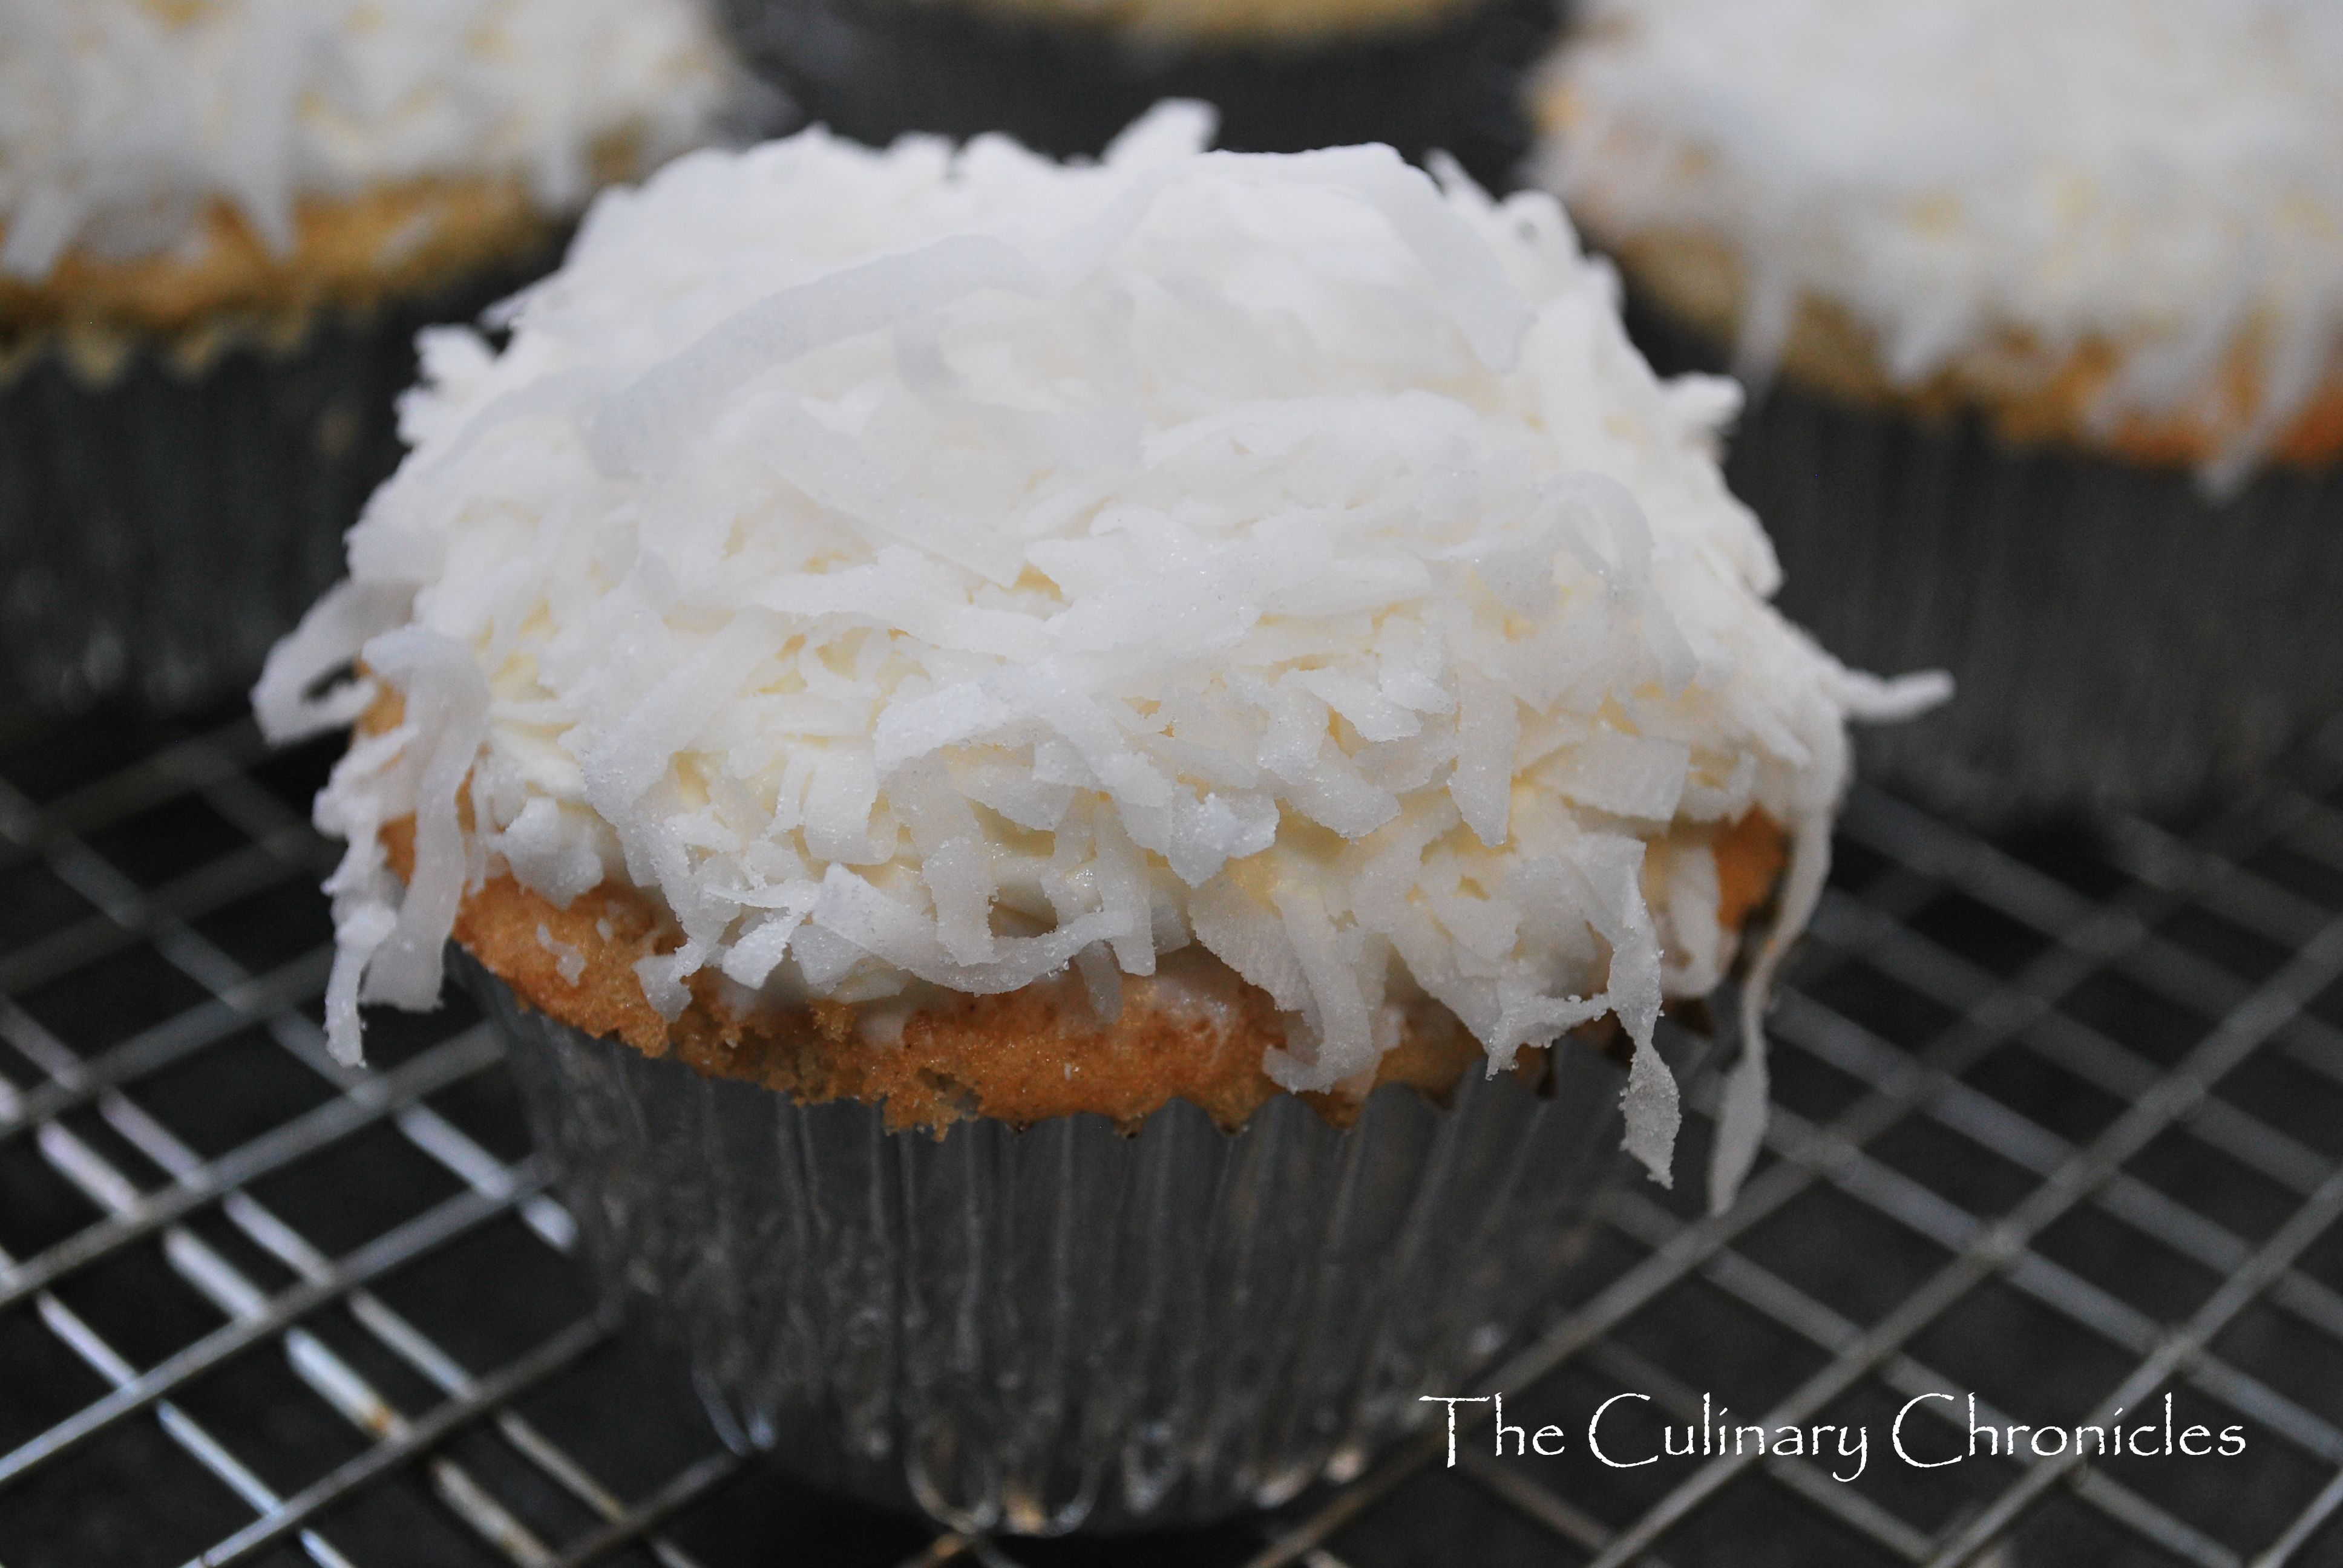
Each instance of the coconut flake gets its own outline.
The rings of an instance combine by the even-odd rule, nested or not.
[[[799,883],[789,890],[787,903],[772,913],[752,921],[724,956],[721,967],[728,978],[751,990],[761,987],[786,954],[790,941],[818,900],[820,889],[812,883]]]
[[[540,948],[556,958],[557,972],[564,982],[574,987],[580,981],[586,966],[586,956],[582,949],[554,938],[547,922],[539,921],[536,929],[536,939]]]
[[[690,1005],[691,994],[684,981],[699,970],[709,956],[707,950],[697,943],[688,942],[671,953],[644,958],[631,966],[640,983],[647,1000],[666,1022],[673,1022]]]
[[[1519,738],[1519,717],[1514,698],[1473,670],[1461,671],[1457,679],[1459,712],[1455,728],[1457,759],[1447,788],[1455,806],[1483,845],[1495,849],[1508,839],[1514,755]]]
[[[337,585],[305,614],[297,629],[272,647],[251,699],[263,734],[271,743],[282,745],[354,722],[375,700],[379,688],[355,673],[355,659],[368,639],[405,623],[413,592],[398,584],[366,585],[347,580]]]
[[[988,236],[948,236],[910,253],[874,258],[757,302],[711,327],[689,347],[643,374],[632,386],[606,401],[589,426],[596,459],[614,470],[645,471],[673,457],[685,438],[751,379],[781,368],[824,346],[911,321],[971,294],[995,289],[1039,293],[1043,278],[1032,262],[1012,246]]]
[[[1805,929],[1826,881],[1830,860],[1829,820],[1821,812],[1809,812],[1793,826],[1791,860],[1779,894],[1777,913],[1743,990],[1739,1020],[1743,1052],[1727,1077],[1709,1177],[1709,1199],[1712,1213],[1729,1208],[1755,1161],[1766,1121],[1768,1076],[1763,1020],[1771,1000],[1773,983],[1794,940]]]
[[[441,986],[444,947],[468,879],[467,844],[459,819],[458,797],[487,734],[488,685],[468,648],[426,628],[410,625],[368,640],[363,651],[367,666],[404,695],[407,725],[423,745],[413,786],[414,860],[395,928],[370,951],[361,999],[416,1009],[437,1007]]]

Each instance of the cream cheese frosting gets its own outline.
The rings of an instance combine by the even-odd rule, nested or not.
[[[1790,830],[1794,858],[1765,966],[1812,906],[1848,767],[1846,718],[1906,713],[1942,695],[1941,677],[1888,684],[1845,670],[1765,604],[1778,573],[1761,530],[1722,485],[1714,445],[1737,394],[1718,378],[1657,381],[1620,329],[1614,281],[1542,193],[1493,203],[1453,169],[1437,183],[1381,146],[1282,156],[1206,153],[1207,111],[1169,105],[1127,132],[1100,166],[1057,166],[996,137],[870,151],[815,131],[740,154],[699,152],[593,206],[565,267],[526,297],[501,350],[463,327],[427,335],[424,381],[401,408],[412,454],[349,537],[350,576],[274,654],[255,701],[276,737],[347,723],[394,687],[405,721],[354,745],[317,803],[317,822],[350,843],[332,882],[339,950],[327,1005],[335,1049],[357,1056],[360,1000],[431,1006],[451,921],[467,889],[502,870],[561,906],[610,878],[652,895],[673,918],[673,950],[637,968],[647,997],[673,1019],[695,974],[718,973],[741,998],[881,1004],[911,986],[1003,993],[1074,968],[1111,1017],[1118,984],[1192,942],[1272,996],[1291,1027],[1266,1070],[1290,1090],[1370,1083],[1402,992],[1444,1003],[1501,1065],[1576,1024],[1614,1012],[1634,1041],[1629,1145],[1664,1171],[1676,1094],[1650,1042],[1664,994],[1710,987],[1726,959],[1714,859],[1682,849],[1755,809]],[[379,829],[415,816],[412,879],[388,870]],[[1736,1127],[1753,1152],[1763,1073]]]
[[[158,253],[200,236],[203,212],[215,202],[231,203],[263,239],[282,252],[292,245],[294,203],[303,196],[351,196],[381,185],[431,178],[491,176],[521,179],[548,212],[574,211],[595,187],[594,155],[617,137],[642,167],[703,140],[729,88],[727,60],[700,0],[0,0],[0,272],[36,281],[76,245],[113,260]]]
[[[2058,362],[2087,345],[2114,350],[2116,367],[2092,412],[2102,422],[2206,411],[2217,430],[2236,355],[2245,352],[2259,394],[2252,418],[2232,431],[2207,467],[2217,483],[2244,472],[2343,367],[2343,9],[2320,0],[1591,0],[1552,70],[1550,106],[1566,127],[1542,153],[1543,176],[1602,237],[1680,232],[1723,240],[1737,255],[1747,296],[1739,315],[1743,366],[1763,376],[1780,352],[1803,297],[1828,301],[1872,333],[1890,377],[1921,383],[1962,354],[2015,337]]]

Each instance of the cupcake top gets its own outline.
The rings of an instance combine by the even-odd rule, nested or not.
[[[1940,683],[1883,684],[1844,670],[1764,603],[1777,573],[1761,531],[1721,484],[1714,434],[1736,404],[1728,381],[1657,381],[1620,330],[1612,281],[1543,194],[1494,203],[1453,172],[1439,184],[1380,146],[1281,156],[1203,153],[1207,112],[1173,105],[1129,130],[1101,165],[1060,166],[997,138],[869,151],[815,131],[740,154],[699,152],[593,206],[565,267],[526,297],[503,349],[460,327],[426,335],[426,381],[401,407],[412,454],[349,537],[350,576],[274,655],[256,705],[278,737],[398,709],[351,749],[317,808],[352,847],[337,875],[330,1037],[355,1057],[360,997],[427,1007],[467,890],[507,874],[558,909],[614,884],[651,899],[669,934],[632,971],[645,999],[671,1020],[691,1006],[890,1010],[934,994],[1011,994],[1075,967],[1111,1015],[1121,981],[1200,949],[1272,1000],[1284,1029],[1264,1065],[1290,1091],[1364,1090],[1408,1005],[1427,999],[1453,1015],[1494,1063],[1610,1013],[1636,1044],[1629,1120],[1638,1154],[1664,1169],[1675,1094],[1649,1041],[1664,994],[1705,991],[1730,955],[1712,839],[1755,813],[1795,843],[1776,942],[1812,903],[1848,761],[1844,720],[1925,703]],[[411,864],[394,874],[382,829],[412,815]],[[364,678],[320,691],[356,656]]]
[[[1547,177],[1606,244],[1652,236],[1722,242],[1738,266],[1732,304],[1745,367],[1762,374],[1785,351],[1803,301],[1823,301],[1865,334],[1886,378],[1907,388],[1956,368],[1987,394],[2061,375],[2080,376],[2093,428],[2195,427],[2204,437],[2192,455],[2217,477],[2234,477],[2280,445],[2325,389],[2343,382],[2343,11],[2321,0],[1593,0],[1553,73]]]
[[[297,204],[306,196],[352,197],[386,186],[485,176],[520,181],[544,211],[576,209],[598,182],[597,158],[617,152],[629,167],[645,166],[701,139],[725,93],[724,55],[697,0],[0,0],[0,280],[37,283],[76,249],[112,263],[205,246],[207,216],[224,203],[274,252],[296,248]]]

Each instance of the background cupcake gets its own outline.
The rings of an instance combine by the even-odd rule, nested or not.
[[[2343,706],[2343,640],[2327,634],[2343,568],[2343,13],[2295,0],[2064,0],[2056,5],[1605,0],[1558,58],[1546,92],[1544,176],[1627,274],[1639,333],[1662,362],[1735,365],[1765,392],[1735,439],[1730,477],[1772,530],[1790,583],[1784,607],[1852,659],[1950,667],[1963,699],[1919,725],[1871,739],[1878,763],[1940,804],[1994,819],[2087,804],[2169,810],[2248,778],[2317,718]]]
[[[741,47],[819,122],[876,146],[909,130],[967,136],[1000,129],[1039,151],[1097,155],[1123,126],[1163,97],[1210,101],[1221,111],[1220,145],[1234,149],[1287,151],[1380,140],[1415,158],[1437,148],[1457,156],[1484,183],[1506,185],[1529,140],[1519,83],[1552,30],[1558,0],[725,0]]]
[[[338,569],[338,536],[397,457],[391,400],[414,375],[413,332],[430,320],[468,317],[551,264],[566,221],[605,180],[636,175],[706,136],[729,88],[725,55],[695,0],[464,0],[416,4],[0,0],[0,676],[17,696],[69,707],[117,689],[170,708],[222,697],[251,679],[267,648]]]
[[[528,298],[501,354],[467,332],[433,334],[407,424],[418,447],[350,538],[353,574],[274,656],[256,704],[275,734],[364,717],[317,815],[347,836],[327,1030],[354,1054],[361,999],[431,1005],[449,934],[484,968],[539,1131],[610,1281],[692,1348],[703,1391],[729,1430],[815,1472],[970,1526],[1035,1531],[1222,1513],[1351,1467],[1543,1319],[1620,1138],[1664,1177],[1678,1119],[1660,1010],[1716,986],[1761,908],[1774,910],[1762,972],[1814,903],[1846,763],[1845,717],[1907,710],[1938,690],[1850,675],[1765,606],[1773,562],[1710,455],[1729,386],[1654,381],[1552,201],[1440,187],[1381,146],[1260,159],[1199,154],[1202,113],[1172,108],[1131,129],[1102,166],[1058,166],[996,139],[870,152],[816,132],[736,156],[701,153],[598,206],[561,274]],[[1726,1095],[1720,1191],[1754,1154],[1765,1091],[1754,1041]],[[313,683],[357,658],[366,678],[313,699]]]

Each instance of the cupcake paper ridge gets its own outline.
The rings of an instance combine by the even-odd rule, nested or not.
[[[576,210],[598,182],[594,159],[618,138],[644,167],[705,139],[735,88],[730,65],[700,0],[208,0],[180,5],[146,0],[7,0],[0,5],[0,272],[36,282],[75,246],[114,260],[156,254],[201,240],[206,210],[224,202],[280,254],[293,245],[295,202],[436,178],[514,177],[548,214]]]
[[[404,699],[398,727],[357,742],[317,801],[318,825],[350,842],[337,873],[329,1037],[355,1060],[360,1000],[428,1006],[461,891],[503,871],[560,907],[610,879],[651,894],[673,920],[670,950],[636,967],[647,998],[672,1019],[712,973],[740,1000],[880,1002],[921,985],[1000,994],[1078,966],[1107,1017],[1121,982],[1192,940],[1273,998],[1291,1027],[1264,1066],[1291,1091],[1372,1081],[1398,994],[1429,994],[1461,1020],[1500,1070],[1520,1048],[1614,1012],[1634,1041],[1627,1145],[1664,1178],[1678,1111],[1651,1034],[1664,995],[1706,991],[1730,961],[1708,839],[1755,809],[1788,829],[1796,852],[1760,980],[1810,909],[1847,769],[1846,719],[1900,716],[1943,696],[1941,677],[1885,683],[1845,670],[1764,604],[1776,574],[1762,534],[1717,475],[1715,431],[1737,405],[1728,382],[1655,379],[1618,327],[1614,282],[1542,194],[1493,202],[1452,171],[1436,184],[1380,146],[1281,156],[1204,153],[1208,113],[1167,105],[1091,166],[1053,165],[996,137],[867,151],[815,131],[740,154],[701,152],[595,206],[565,268],[524,297],[500,352],[465,328],[433,332],[402,420],[414,451],[349,538],[350,576],[273,655],[255,705],[277,739],[350,721],[387,687]],[[412,880],[391,874],[379,829],[416,817]]]
[[[1684,233],[1723,241],[1740,263],[1740,360],[1752,376],[1769,374],[1805,300],[1844,310],[1877,340],[1879,366],[1892,381],[1917,387],[1966,355],[2001,356],[2015,343],[2049,376],[2081,356],[2112,355],[2114,367],[2089,409],[2094,424],[2200,422],[2215,437],[2200,467],[2215,488],[2228,489],[2287,437],[2291,422],[2343,377],[2343,14],[2318,0],[1990,0],[1948,6],[1896,0],[1589,0],[1576,35],[1550,66],[1543,176],[1605,240]]]

